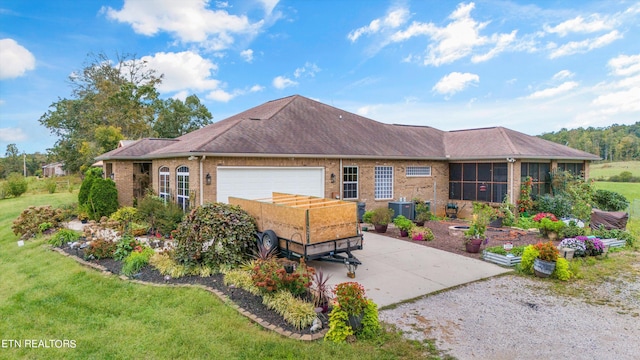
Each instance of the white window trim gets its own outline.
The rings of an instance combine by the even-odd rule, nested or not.
[[[190,169],[186,165],[182,165],[177,168],[176,173],[176,198],[179,205],[181,201],[178,199],[182,199],[182,206],[183,210],[188,209],[190,196],[189,195],[189,187],[188,185],[190,181],[189,169],[186,172],[179,170],[185,168]],[[181,189],[180,184],[181,184],[180,180],[179,180],[181,176],[186,178],[187,189],[186,194],[180,194],[182,189],[184,193],[184,189],[185,188]]]
[[[381,166],[375,166],[374,171],[374,199],[377,200],[388,200],[393,199],[394,181],[394,170],[393,166],[379,165]],[[378,183],[377,170],[380,168],[389,168],[391,176],[390,180],[391,184],[390,191],[390,197],[378,197],[378,193],[377,189]]]
[[[359,198],[359,181],[360,177],[359,168],[358,166],[346,165],[348,166],[343,166],[343,175],[344,173],[344,169],[347,168],[355,168],[356,170],[356,181],[345,181],[343,180],[342,184],[342,188],[343,194],[344,196],[344,185],[347,184],[351,184],[355,183],[356,185],[356,197],[349,197],[343,196],[343,201],[344,200],[355,200]]]
[[[159,185],[158,192],[159,196],[165,200],[165,202],[169,199],[170,199],[170,172],[168,167],[166,166],[162,166],[159,170]],[[164,179],[168,180],[168,185],[166,190],[169,191],[169,192],[162,192],[163,188],[163,181]],[[161,171],[165,169],[167,170],[165,171]]]
[[[431,166],[407,166],[405,170],[406,177],[431,177],[432,175],[432,170]],[[428,174],[410,174],[410,169],[414,170],[415,171],[420,171],[428,169]]]

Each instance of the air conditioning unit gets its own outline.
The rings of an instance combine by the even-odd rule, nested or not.
[[[414,215],[415,213],[414,208],[415,204],[412,202],[403,202],[397,201],[399,202],[389,202],[388,207],[394,211],[393,219],[399,215],[404,215],[407,219],[414,220]]]

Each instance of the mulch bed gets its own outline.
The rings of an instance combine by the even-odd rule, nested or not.
[[[219,273],[209,277],[191,276],[186,276],[176,279],[162,275],[159,271],[151,266],[145,266],[139,274],[135,274],[131,279],[152,283],[161,284],[178,285],[185,284],[206,286],[219,291],[226,295],[234,303],[245,310],[273,325],[291,333],[303,335],[311,334],[308,329],[299,330],[285,321],[280,315],[265,306],[262,302],[262,298],[254,295],[242,289],[231,286],[225,286],[223,279],[223,275]],[[103,266],[110,272],[117,275],[121,275],[122,262],[111,259],[101,259],[99,260],[86,260],[89,262]],[[67,244],[61,249],[69,254],[77,257],[83,259],[84,255],[82,250],[71,249]],[[319,317],[323,322],[323,328],[328,328],[328,316],[321,313]]]
[[[305,335],[310,333],[308,329],[300,331],[288,323],[278,314],[263,305],[261,297],[253,295],[242,289],[224,285],[222,274],[215,274],[209,277],[187,276],[175,279],[162,275],[154,268],[146,265],[133,279],[146,282],[160,284],[171,284],[178,285],[182,284],[201,285],[220,291],[238,306],[271,324],[295,334]],[[432,241],[414,241],[407,237],[401,237],[399,230],[391,226],[383,235],[395,238],[401,241],[407,241],[473,258],[480,259],[481,253],[468,253],[465,249],[463,237],[449,235],[449,226],[456,225],[466,225],[466,221],[458,220],[451,220],[447,221],[429,221],[424,226],[432,229],[436,239]],[[538,233],[516,232],[512,229],[504,228],[490,228],[486,231],[490,241],[486,246],[502,245],[509,240],[515,246],[533,244],[543,240]],[[111,259],[90,260],[88,261],[105,267],[110,273],[121,275],[122,262]],[[84,255],[82,250],[71,249],[67,244],[61,249],[71,255],[83,259]],[[321,314],[320,318],[323,322],[323,328],[328,328],[328,316]]]
[[[462,220],[449,220],[445,221],[430,221],[424,224],[434,232],[435,239],[431,241],[415,241],[407,237],[401,237],[399,230],[389,225],[387,232],[381,235],[392,237],[403,241],[407,241],[421,245],[430,247],[472,258],[481,259],[485,244],[479,253],[468,253],[465,248],[464,240],[464,236],[453,236],[449,234],[449,226],[468,226],[468,223]],[[523,245],[534,244],[541,241],[545,242],[549,239],[542,238],[540,234],[536,232],[529,232],[505,227],[501,228],[494,228],[488,227],[486,234],[489,239],[486,247],[501,246],[508,242],[512,243],[514,247]]]

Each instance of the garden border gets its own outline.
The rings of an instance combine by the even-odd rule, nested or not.
[[[110,276],[115,276],[122,280],[129,281],[135,283],[160,287],[193,287],[202,289],[216,295],[224,304],[229,304],[241,314],[253,322],[261,326],[267,330],[271,330],[281,335],[295,340],[312,341],[322,339],[329,330],[325,328],[314,334],[300,334],[285,330],[262,319],[236,304],[222,292],[207,286],[198,284],[163,284],[131,279],[124,275],[117,275],[107,270],[104,266],[87,261],[56,247],[49,246],[50,249],[67,257],[73,257],[76,261],[82,265],[87,266],[100,271],[103,275]]]
[[[521,256],[511,256],[511,257],[504,255],[494,253],[483,250],[482,256],[483,260],[495,263],[499,265],[507,266],[511,267],[516,265],[521,262]]]

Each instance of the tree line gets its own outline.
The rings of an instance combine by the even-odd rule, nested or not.
[[[640,121],[630,125],[621,125],[615,124],[605,127],[596,128],[592,127],[585,128],[569,129],[564,128],[556,132],[544,133],[538,137],[585,151],[599,156],[605,161],[619,161],[640,160]]]

